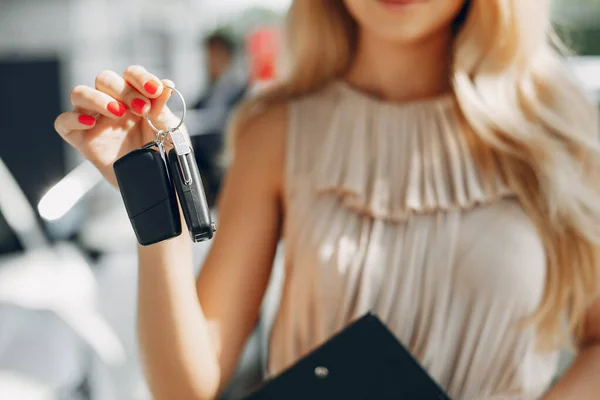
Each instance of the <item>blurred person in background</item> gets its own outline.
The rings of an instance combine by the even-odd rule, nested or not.
[[[286,274],[280,306],[270,336],[268,374],[277,375],[364,313],[374,311],[453,399],[595,399],[600,389],[600,323],[598,248],[600,243],[599,150],[596,111],[546,38],[551,28],[548,3],[531,0],[337,0],[316,2],[295,0],[289,14],[290,75],[240,108],[231,132],[231,163],[219,202],[219,230],[194,286],[190,239],[185,236],[139,249],[139,337],[149,383],[156,399],[214,399],[226,385],[236,368],[242,347],[256,323],[279,239],[285,239]],[[56,130],[116,186],[112,165],[117,158],[153,139],[154,133],[141,116],[148,109],[152,118],[171,124],[178,119],[164,106],[170,94],[163,81],[142,67],[134,65],[121,74],[106,70],[97,77],[96,87],[77,86],[71,95],[75,111],[63,113],[56,120]],[[571,368],[551,387],[557,366],[558,349],[569,340],[579,353]]]
[[[196,110],[189,113],[188,125],[199,168],[203,179],[209,205],[213,208],[221,185],[222,173],[222,164],[220,160],[224,145],[224,133],[229,115],[232,110],[243,98],[247,90],[247,77],[245,71],[235,62],[237,48],[236,43],[232,36],[223,31],[218,30],[209,35],[202,41],[207,60],[208,88],[199,100],[190,106],[190,110]]]

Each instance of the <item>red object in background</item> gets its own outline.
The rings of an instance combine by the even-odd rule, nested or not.
[[[251,33],[248,38],[248,52],[250,64],[250,79],[253,81],[269,81],[275,78],[277,54],[278,54],[279,31],[274,28],[261,28]]]

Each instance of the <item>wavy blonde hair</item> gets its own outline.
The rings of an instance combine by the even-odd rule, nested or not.
[[[584,329],[585,311],[598,293],[600,228],[600,198],[598,189],[600,166],[600,147],[598,141],[598,120],[594,105],[585,95],[548,39],[551,31],[549,4],[531,0],[473,0],[467,2],[457,21],[451,77],[453,89],[473,152],[484,174],[499,173],[516,194],[541,235],[547,255],[547,278],[543,297],[536,312],[525,323],[537,325],[541,348],[549,349],[560,346],[570,334],[580,343]],[[287,101],[317,90],[330,81],[343,75],[353,60],[358,29],[341,0],[312,1],[294,0],[287,20],[288,74],[269,90],[250,100],[238,109],[230,131],[232,139],[243,132],[245,123],[256,113],[272,104]]]

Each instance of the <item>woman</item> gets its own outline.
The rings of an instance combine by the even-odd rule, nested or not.
[[[139,332],[148,380],[156,399],[213,399],[231,377],[246,339],[256,323],[278,240],[283,237],[286,247],[286,278],[280,307],[270,339],[269,374],[278,373],[362,314],[373,309],[452,397],[459,399],[592,399],[600,388],[600,310],[597,299],[600,204],[597,188],[599,150],[594,110],[545,39],[550,27],[548,1],[518,0],[341,0],[294,2],[289,15],[290,76],[279,85],[242,108],[233,127],[233,160],[220,202],[219,231],[194,288],[189,239],[184,236],[139,250]],[[60,115],[55,129],[115,183],[111,166],[116,158],[152,139],[152,133],[140,115],[149,110],[154,119],[174,118],[164,105],[170,94],[156,77],[136,65],[120,76],[111,71],[99,74],[95,88],[79,86],[71,94],[75,111]],[[576,362],[556,386],[548,391],[556,366],[558,346],[570,337],[580,352]]]

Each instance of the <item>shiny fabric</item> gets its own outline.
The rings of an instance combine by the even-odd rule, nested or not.
[[[382,102],[338,81],[320,91],[291,102],[286,162],[285,279],[280,308],[274,323],[269,343],[268,374],[277,374],[369,310],[377,314],[453,399],[537,399],[547,388],[557,368],[558,353],[540,354],[535,351],[535,331],[530,327],[521,330],[515,325],[537,308],[542,296],[545,279],[545,251],[536,230],[508,188],[496,177],[482,179],[457,122],[454,98],[450,95],[402,104]]]

